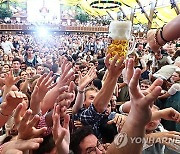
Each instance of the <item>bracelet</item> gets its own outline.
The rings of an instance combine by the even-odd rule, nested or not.
[[[1,111],[0,109],[0,114],[5,117],[9,117],[9,115],[6,115],[1,112]]]
[[[163,29],[165,25],[162,27],[161,26],[160,33],[161,39],[165,42],[170,42],[168,41],[164,38],[162,32],[163,34]]]
[[[158,28],[156,31],[155,35],[154,36],[154,40],[155,44],[159,46],[160,48],[161,46],[158,41],[157,39],[157,35],[160,29]]]

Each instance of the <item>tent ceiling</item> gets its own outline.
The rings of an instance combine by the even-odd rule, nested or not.
[[[164,1],[162,0],[158,0],[157,2],[156,11],[157,16],[153,18],[152,28],[160,27],[161,26],[168,22],[177,16],[177,15],[174,9],[172,8],[169,0]],[[93,16],[100,16],[107,15],[107,11],[110,12],[119,12],[120,10],[119,8],[111,9],[99,9],[93,8],[89,5],[95,0],[61,0],[61,1],[63,4],[74,5],[78,6],[84,10],[89,14]],[[132,8],[136,8],[135,10],[135,14],[134,23],[136,24],[140,23],[143,24],[147,24],[148,22],[147,18],[145,17],[144,13],[142,13],[140,8],[136,0],[113,0],[122,4],[121,7],[125,14],[130,18],[131,10]],[[139,0],[149,16],[150,12],[151,2],[156,0]],[[101,4],[98,5],[101,7],[106,7],[111,4],[108,4],[106,3],[105,5]],[[177,3],[180,9],[180,0],[176,0]],[[101,0],[96,0],[98,1],[100,1]],[[109,0],[105,0],[107,1]]]

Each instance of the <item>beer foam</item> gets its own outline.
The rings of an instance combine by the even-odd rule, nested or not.
[[[110,23],[109,30],[109,36],[114,40],[129,40],[130,38],[131,29],[132,25],[131,21],[113,21]]]

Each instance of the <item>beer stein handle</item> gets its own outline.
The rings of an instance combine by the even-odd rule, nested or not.
[[[131,39],[129,40],[128,49],[128,54],[127,55],[131,54],[134,50],[136,45],[136,37],[133,35],[131,35]]]

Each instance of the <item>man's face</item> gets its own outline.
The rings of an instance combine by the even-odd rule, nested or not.
[[[145,90],[149,88],[150,86],[150,85],[143,83],[142,84],[141,82],[140,87],[141,90]]]
[[[15,70],[19,70],[21,65],[18,61],[14,61],[12,65],[14,71]]]
[[[170,79],[173,83],[179,81],[180,79],[180,77],[178,73],[174,72],[171,77]]]
[[[74,67],[75,72],[77,72],[81,69],[79,69],[79,65],[77,64],[75,64]]]
[[[26,69],[26,64],[21,64],[21,69],[24,70]]]
[[[79,146],[81,150],[81,154],[101,154],[105,153],[105,150],[102,144],[100,144],[100,143],[95,135],[92,134],[87,136],[80,142]]]
[[[44,70],[45,69],[41,66],[38,66],[37,69],[37,74],[42,74]]]
[[[86,92],[86,100],[84,102],[85,106],[88,107],[89,107],[91,103],[93,103],[95,96],[96,98],[97,92],[94,90],[90,90]]]
[[[44,57],[44,53],[42,51],[39,55],[40,58],[43,58]]]

